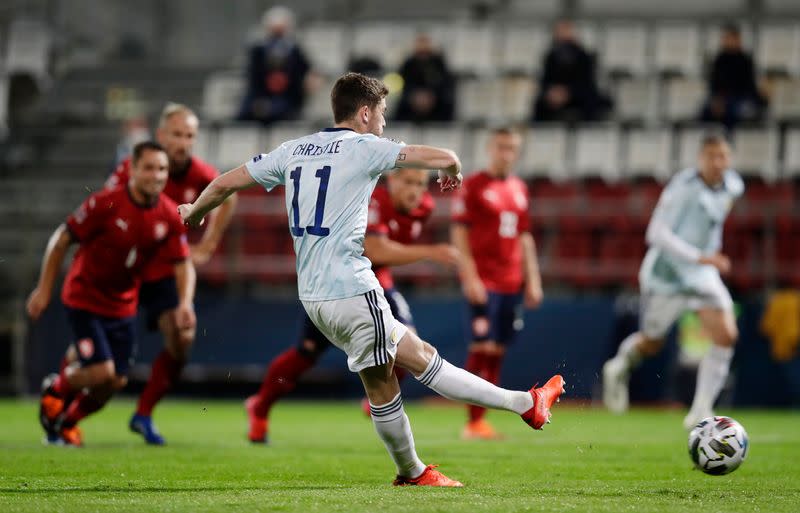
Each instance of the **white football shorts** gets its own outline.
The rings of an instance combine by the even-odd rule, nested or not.
[[[301,301],[309,317],[325,337],[347,354],[349,369],[353,372],[358,372],[364,369],[386,364],[394,360],[399,342],[406,333],[408,328],[394,317],[381,287],[358,296],[343,299],[320,301]]]

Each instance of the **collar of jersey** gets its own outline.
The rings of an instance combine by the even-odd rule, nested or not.
[[[353,129],[345,127],[330,127],[320,130],[323,132],[329,132],[346,131],[350,131],[355,132]]]

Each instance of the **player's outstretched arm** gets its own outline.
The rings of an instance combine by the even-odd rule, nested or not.
[[[224,200],[217,210],[211,213],[206,229],[201,239],[197,244],[192,246],[191,251],[192,262],[196,265],[201,265],[206,263],[210,258],[218,246],[222,238],[225,231],[229,225],[234,213],[237,201],[237,194],[232,194]]]
[[[718,253],[707,255],[703,255],[700,249],[685,241],[673,232],[670,227],[656,217],[654,217],[647,228],[646,239],[649,245],[657,247],[678,258],[685,261],[714,266],[720,273],[725,274],[729,273],[731,268],[730,259],[725,255]]]
[[[27,313],[34,321],[38,319],[46,308],[50,301],[54,284],[68,249],[73,240],[65,224],[61,224],[53,233],[48,242],[44,255],[37,285],[28,298],[26,306]]]
[[[469,228],[465,225],[460,223],[456,223],[451,226],[451,240],[453,244],[460,253],[459,272],[461,279],[463,292],[468,301],[473,304],[484,304],[487,300],[487,293],[477,271],[477,267],[470,249],[469,242]]]
[[[181,205],[178,211],[185,223],[191,226],[201,226],[204,216],[218,206],[235,192],[254,186],[256,183],[244,165],[242,165],[219,176],[210,183],[203,191],[194,203]]]
[[[396,167],[405,167],[431,169],[435,169],[440,170],[452,177],[460,176],[461,168],[461,163],[458,157],[452,150],[422,145],[405,145],[398,155],[396,163]]]
[[[532,234],[528,232],[524,232],[519,235],[523,253],[523,261],[525,280],[525,289],[524,298],[526,307],[531,308],[535,308],[539,306],[543,298],[543,292],[539,267],[537,251],[535,240]]]
[[[389,266],[404,265],[424,260],[434,261],[446,265],[457,265],[459,258],[458,251],[451,244],[434,244],[430,245],[416,244],[404,244],[394,241],[383,235],[367,235],[364,241],[365,256],[376,266]]]
[[[196,272],[191,259],[187,259],[175,264],[175,270],[176,284],[179,303],[176,312],[177,317],[176,322],[177,326],[182,329],[189,329],[195,327],[196,321],[193,304],[196,284]]]

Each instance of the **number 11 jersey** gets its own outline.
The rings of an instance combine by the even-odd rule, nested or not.
[[[371,134],[359,134],[347,128],[328,128],[316,133],[284,143],[270,153],[257,155],[244,165],[254,180],[269,190],[282,183],[286,186],[285,198],[290,230],[295,248],[299,299],[305,301],[323,301],[353,297],[380,287],[369,262],[363,254],[363,242],[367,226],[369,201],[381,173],[393,168],[403,145]]]

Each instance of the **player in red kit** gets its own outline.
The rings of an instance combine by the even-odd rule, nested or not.
[[[456,265],[459,253],[449,244],[422,245],[414,243],[434,208],[434,200],[427,190],[428,176],[426,170],[406,168],[396,171],[387,177],[387,187],[378,187],[374,190],[369,207],[368,225],[364,242],[365,254],[373,264],[373,268],[394,317],[412,330],[414,325],[408,304],[395,287],[390,266],[402,265],[424,260],[429,260],[448,265]],[[249,420],[248,438],[255,443],[263,443],[267,441],[269,411],[275,402],[294,388],[299,377],[314,365],[331,344],[305,315],[304,328],[298,346],[288,349],[273,359],[269,365],[258,393],[247,399],[246,404]],[[401,379],[406,371],[395,366],[395,372]]]
[[[524,182],[511,174],[520,154],[521,136],[511,129],[501,128],[493,131],[488,143],[489,165],[487,169],[474,173],[465,180],[461,191],[453,206],[452,242],[462,254],[460,270],[463,292],[470,306],[472,339],[465,368],[495,384],[499,382],[501,364],[506,348],[522,328],[522,307],[535,308],[541,303],[543,296],[534,238],[529,231],[529,200],[527,188]],[[493,439],[499,436],[485,418],[486,408],[469,405],[468,409],[469,419],[463,433],[464,438]]]
[[[169,260],[173,268],[178,303],[175,310],[175,324],[181,329],[193,329],[196,321],[192,304],[195,282],[194,267],[190,260],[185,228],[177,211],[177,205],[161,193],[167,181],[168,158],[163,148],[155,142],[143,142],[134,148],[129,180],[115,188],[92,194],[52,235],[47,245],[37,286],[28,298],[27,311],[35,322],[49,303],[56,278],[71,243],[79,244],[62,289],[62,297],[75,338],[70,350],[75,361],[63,364],[60,374],[45,379],[40,408],[40,420],[50,442],[82,445],[78,421],[103,407],[114,392],[125,386],[134,346],[134,324],[141,280],[147,268],[157,257]]]
[[[176,383],[186,362],[195,338],[195,330],[176,326],[174,313],[177,302],[175,295],[174,273],[172,264],[167,259],[157,259],[146,270],[140,292],[140,302],[147,317],[148,329],[160,329],[166,346],[154,361],[150,377],[139,399],[136,410],[129,423],[130,429],[142,435],[147,443],[158,445],[165,444],[164,439],[152,422],[152,412],[155,406]],[[184,105],[171,103],[166,106],[162,112],[156,134],[157,141],[164,147],[169,158],[169,175],[164,194],[178,204],[193,202],[202,191],[219,174],[213,166],[192,155],[192,148],[198,131],[199,121],[194,112]],[[205,231],[189,234],[191,240],[200,239],[190,246],[192,262],[198,267],[207,262],[217,247],[232,216],[235,205],[235,197],[230,197],[209,220]],[[126,159],[108,179],[106,186],[112,188],[128,179],[131,159]]]

